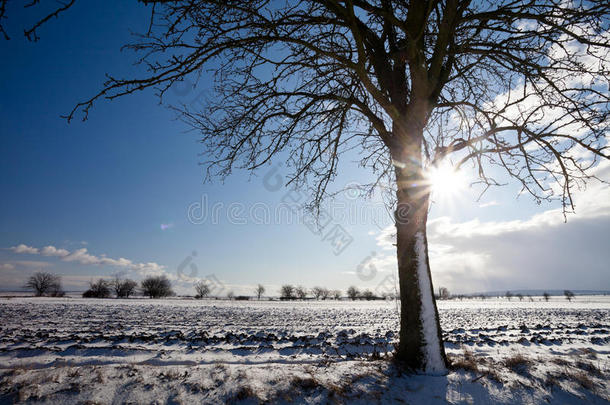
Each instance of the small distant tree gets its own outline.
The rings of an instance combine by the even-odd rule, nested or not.
[[[505,295],[506,298],[510,301],[513,296],[513,294],[509,291],[507,291]]]
[[[145,295],[151,298],[157,298],[166,297],[174,295],[174,293],[171,287],[171,283],[164,274],[161,276],[150,276],[141,281],[141,286],[142,290]]]
[[[333,290],[332,293],[332,297],[336,300],[340,300],[342,296],[342,292],[339,290]]]
[[[347,291],[347,296],[352,300],[359,298],[360,294],[359,290],[354,286],[350,286]]]
[[[544,300],[548,302],[549,300],[550,294],[548,292],[544,292],[543,295]]]
[[[312,289],[312,294],[316,300],[319,300],[321,298],[322,294],[322,292],[323,288],[317,286]]]
[[[118,275],[111,281],[111,286],[117,298],[128,298],[129,296],[134,294],[137,286],[137,282],[133,280],[129,279],[121,279]]]
[[[235,296],[233,291],[229,291],[227,294],[227,298],[230,300],[233,300]]]
[[[367,289],[368,290],[363,291],[362,293],[362,297],[367,300],[371,300],[375,298],[375,297],[372,291]]]
[[[256,287],[255,292],[258,300],[260,300],[262,295],[265,291],[265,287],[262,285],[260,284]]]
[[[295,298],[295,287],[289,284],[288,284],[281,286],[280,295],[281,293],[280,298],[283,299],[287,299],[291,300]]]
[[[109,281],[101,278],[95,282],[91,281],[89,289],[82,294],[84,298],[106,298],[110,297],[111,291],[111,285]]]
[[[200,299],[201,299],[208,296],[210,292],[210,288],[207,282],[202,280],[199,280],[195,285],[195,289],[196,293],[195,298]]]
[[[307,291],[305,287],[301,286],[297,286],[294,291],[295,294],[298,299],[305,299],[307,296]]]
[[[518,293],[517,295],[516,293],[516,295],[520,302],[521,301],[522,301],[524,297],[523,294]]]
[[[42,296],[46,294],[57,296],[62,292],[61,281],[61,277],[47,272],[37,272],[29,278],[24,287],[28,289],[33,290],[36,296]]]
[[[442,300],[446,300],[450,298],[450,294],[448,289],[444,287],[440,287],[439,290],[439,298]]]
[[[575,295],[572,291],[568,290],[564,290],[564,294],[567,300],[570,301],[574,298]]]

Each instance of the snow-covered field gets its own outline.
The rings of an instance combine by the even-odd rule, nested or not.
[[[570,302],[555,296],[549,302],[496,299],[438,301],[446,350],[456,367],[445,377],[401,375],[388,361],[398,337],[398,314],[395,302],[367,301],[296,302],[189,300],[104,300],[69,298],[0,298],[0,403],[23,402],[167,403],[271,402],[352,403],[420,402],[431,403],[607,403],[610,398],[610,296],[581,296]]]

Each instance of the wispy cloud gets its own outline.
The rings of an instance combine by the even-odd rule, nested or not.
[[[36,248],[28,246],[24,244],[20,244],[9,249],[16,253],[34,254],[38,254],[39,250]]]
[[[87,248],[81,248],[71,251],[50,245],[40,248],[29,246],[24,244],[20,244],[9,249],[15,253],[24,254],[39,255],[49,257],[56,257],[65,262],[74,262],[85,265],[104,266],[109,266],[126,270],[131,270],[142,276],[153,274],[162,274],[165,270],[165,266],[159,264],[154,262],[137,262],[124,258],[111,258],[104,255],[97,256],[88,252]]]
[[[500,205],[500,203],[494,200],[491,201],[483,203],[480,203],[479,206],[481,208],[485,208],[489,207],[496,206]]]

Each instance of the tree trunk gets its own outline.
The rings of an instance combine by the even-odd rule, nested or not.
[[[395,221],[397,233],[397,251],[401,305],[399,346],[396,355],[396,360],[408,368],[417,372],[440,375],[447,373],[447,363],[431,278],[428,254],[426,231],[427,216],[429,204],[429,186],[425,183],[422,171],[421,150],[418,142],[400,147],[403,152],[393,153],[397,185],[397,206],[395,214]]]

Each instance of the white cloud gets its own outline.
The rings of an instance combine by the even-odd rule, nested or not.
[[[52,256],[63,257],[69,255],[70,252],[64,249],[57,249],[56,247],[52,246],[46,246],[41,249],[40,253],[44,256]]]
[[[101,259],[88,253],[88,250],[85,248],[82,248],[75,250],[62,258],[63,261],[70,262],[77,262],[81,264],[87,265],[89,264],[94,265],[98,265],[102,264]]]
[[[9,249],[13,251],[13,252],[21,254],[38,254],[39,252],[37,248],[31,247],[24,244],[20,244]]]
[[[41,249],[25,245],[26,244],[20,244],[9,249],[18,254],[37,254],[49,257],[57,257],[66,262],[74,262],[85,265],[108,266],[114,267],[134,272],[141,276],[164,274],[166,267],[154,262],[137,263],[125,258],[120,258],[116,259],[107,257],[104,255],[97,256],[90,253],[87,248],[80,248],[70,252],[70,251],[50,245],[46,246]]]
[[[491,201],[479,204],[480,209],[481,208],[485,208],[489,207],[496,206],[500,205],[500,203],[494,200]]]

